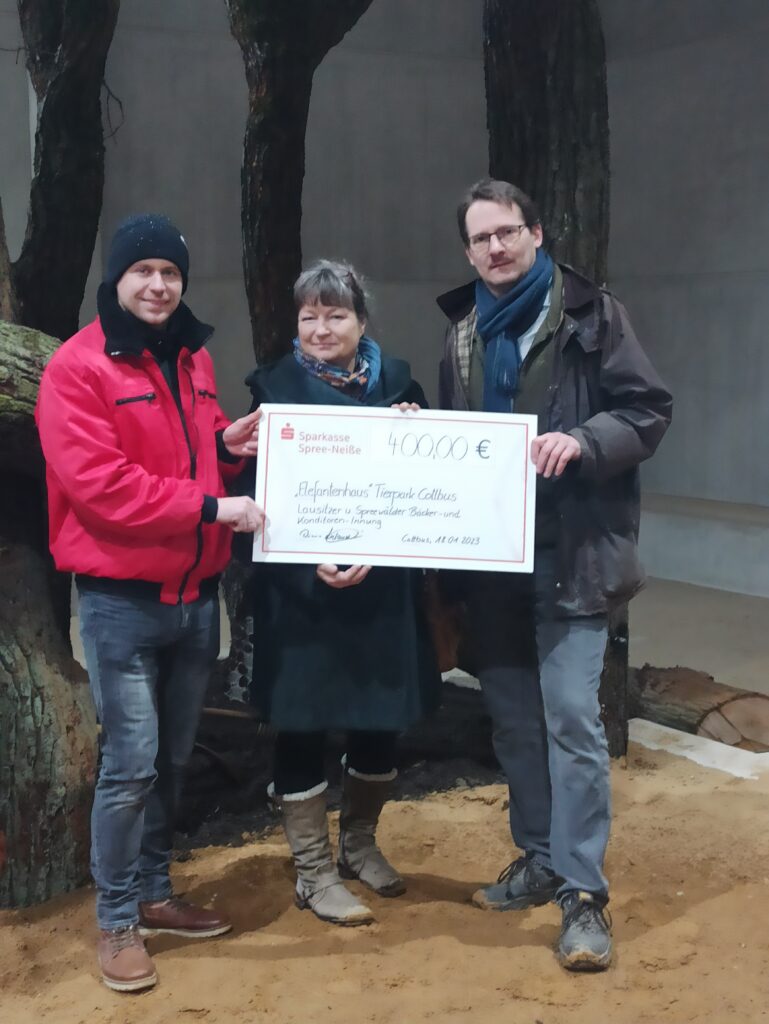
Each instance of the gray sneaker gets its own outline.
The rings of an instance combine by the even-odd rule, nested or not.
[[[570,891],[560,901],[563,914],[562,927],[557,950],[558,959],[562,966],[571,971],[603,971],[610,965],[612,954],[611,919],[602,901],[590,893],[582,891]]]
[[[481,909],[498,911],[517,910],[543,905],[553,900],[562,880],[550,870],[532,858],[521,857],[506,867],[499,876],[497,883],[477,890],[472,897],[473,904]]]

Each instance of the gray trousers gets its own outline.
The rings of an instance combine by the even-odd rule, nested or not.
[[[608,748],[600,714],[598,692],[607,637],[606,616],[556,618],[553,613],[555,557],[551,548],[536,551],[534,573],[530,576],[496,573],[476,574],[469,602],[470,627],[477,672],[492,721],[494,750],[509,782],[511,835],[517,847],[565,879],[559,895],[571,890],[584,890],[605,898],[609,887],[602,869],[611,820]]]

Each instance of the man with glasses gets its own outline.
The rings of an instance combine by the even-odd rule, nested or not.
[[[486,178],[471,187],[457,209],[459,232],[477,279],[437,299],[449,322],[440,375],[440,403],[443,408],[538,415],[539,428],[530,452],[538,474],[534,574],[472,573],[468,587],[468,642],[492,719],[494,749],[509,782],[511,833],[521,854],[501,873],[497,882],[474,893],[473,902],[483,910],[520,910],[557,900],[564,916],[557,950],[560,962],[570,970],[602,970],[610,964],[612,947],[607,913],[608,884],[602,868],[610,827],[609,760],[597,697],[607,636],[607,612],[639,591],[644,579],[637,552],[639,509],[638,465],[653,454],[670,422],[672,399],[638,343],[623,307],[608,293],[567,266],[554,263],[544,250],[542,227],[533,200],[511,183]]]

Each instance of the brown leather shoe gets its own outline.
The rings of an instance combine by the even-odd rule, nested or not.
[[[99,964],[105,985],[113,990],[121,992],[132,992],[150,988],[156,984],[157,976],[153,963],[146,950],[137,925],[115,930],[101,930],[97,950]]]
[[[139,902],[139,928],[142,936],[150,936],[166,933],[193,938],[213,937],[230,931],[232,927],[231,922],[222,914],[212,910],[200,907],[177,898],[173,897],[162,901]]]

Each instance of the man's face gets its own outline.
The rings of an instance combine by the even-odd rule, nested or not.
[[[165,259],[152,258],[139,261],[128,268],[117,283],[117,295],[120,306],[152,327],[161,328],[177,308],[181,300],[183,283],[180,270],[176,265]]]
[[[518,205],[514,203],[510,206],[491,201],[477,200],[470,205],[466,214],[466,227],[469,244],[466,248],[466,254],[470,263],[493,294],[500,296],[510,289],[533,265],[543,238],[541,225],[526,226],[524,217]]]

